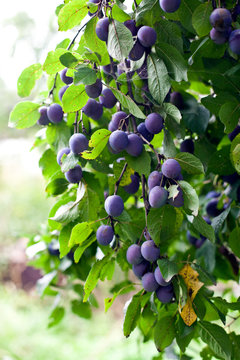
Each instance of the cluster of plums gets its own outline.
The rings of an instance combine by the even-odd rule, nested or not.
[[[150,239],[143,242],[141,246],[136,244],[130,245],[127,251],[126,257],[129,264],[131,263],[133,271],[136,276],[142,280],[142,284],[145,291],[150,292],[154,292],[159,300],[163,303],[168,303],[172,300],[174,295],[173,288],[171,281],[167,282],[165,281],[157,264],[156,263],[160,256],[160,251],[152,239]]]
[[[213,10],[210,16],[210,22],[213,28],[210,32],[210,38],[217,44],[222,44],[228,41],[229,42],[229,46],[232,52],[239,55],[240,53],[240,29],[232,30],[231,26],[233,21],[231,13],[228,9],[224,8],[217,8]]]

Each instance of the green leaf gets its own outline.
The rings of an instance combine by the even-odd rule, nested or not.
[[[90,319],[92,315],[91,307],[89,303],[83,303],[82,301],[76,300],[72,300],[71,305],[72,312],[78,316],[85,319]]]
[[[201,215],[197,214],[199,215],[195,216],[192,223],[194,227],[199,233],[207,238],[211,241],[214,242],[215,240],[215,234],[213,229],[211,225],[207,224],[207,222],[203,219]]]
[[[62,228],[60,232],[59,238],[60,250],[60,258],[62,258],[68,254],[71,249],[69,246],[68,246],[71,233],[73,226],[71,223]]]
[[[109,55],[113,58],[121,62],[122,61],[126,58],[128,57],[129,53],[133,47],[134,44],[132,34],[130,30],[122,23],[118,21],[114,20],[113,19],[109,26],[107,46]]]
[[[151,163],[151,159],[148,152],[144,150],[143,150],[139,157],[135,157],[128,155],[126,155],[125,158],[129,166],[133,169],[140,174],[145,174],[143,175],[147,176],[150,174],[151,166],[150,168]]]
[[[184,181],[179,181],[179,184],[183,192],[184,202],[184,208],[187,213],[191,215],[197,216],[198,215],[199,205],[199,200],[197,194],[195,190],[188,182]]]
[[[210,159],[208,165],[208,170],[207,168],[208,173],[213,172],[211,173],[222,175],[230,175],[234,173],[235,171],[232,165],[231,166],[230,155],[230,145],[228,145],[223,147],[219,150],[214,153],[213,154]]]
[[[163,316],[157,323],[154,329],[154,340],[156,347],[159,352],[161,352],[172,343],[175,337],[175,328],[174,324],[175,320],[175,317],[169,316]]]
[[[217,217],[213,218],[212,223],[211,225],[217,234],[220,230],[231,209],[230,205],[228,208],[219,215]]]
[[[35,85],[37,79],[38,80],[42,75],[42,65],[39,63],[32,65],[23,70],[21,74],[18,79],[17,86],[18,95],[21,97],[25,97],[29,96],[32,90]]]
[[[80,260],[84,252],[90,245],[96,241],[96,236],[94,235],[85,240],[82,244],[78,246],[74,253],[74,259],[75,263],[78,263]]]
[[[110,88],[115,96],[121,104],[123,107],[127,108],[132,115],[138,117],[136,118],[145,119],[146,117],[145,115],[141,110],[131,98],[127,95],[126,95],[119,90],[112,87],[105,85],[109,88]]]
[[[135,328],[137,324],[138,319],[140,315],[141,309],[141,296],[138,294],[133,296],[131,301],[129,305],[128,306],[125,317],[123,326],[123,330],[124,336],[128,337]]]
[[[81,109],[86,103],[88,99],[88,97],[85,91],[85,89],[84,85],[77,85],[71,84],[67,89],[64,94],[62,99],[64,112],[68,113],[71,112],[75,112]]]
[[[95,264],[92,267],[89,273],[85,283],[84,286],[85,295],[84,296],[83,302],[86,302],[88,299],[91,293],[94,289],[95,288],[100,277],[101,272],[106,263],[108,262],[111,255],[109,254],[102,259],[101,260],[97,260]]]
[[[63,205],[57,210],[55,215],[49,219],[56,221],[60,223],[64,223],[66,224],[70,222],[75,220],[79,216],[78,209],[78,202],[76,202],[72,201],[67,204]]]
[[[194,11],[192,18],[192,24],[197,33],[200,37],[208,35],[212,27],[209,20],[212,10],[212,6],[211,2],[207,2],[198,6]]]
[[[163,42],[167,43],[175,48],[182,53],[183,51],[183,42],[181,32],[179,26],[173,22],[163,18],[159,18],[158,22],[155,24],[154,28],[157,33],[157,40],[156,44],[158,45],[159,42]]]
[[[86,0],[72,0],[72,1],[66,4],[60,11],[58,17],[58,23],[59,27],[58,30],[61,31],[65,31],[71,29],[77,25],[79,25],[84,18],[87,14],[88,10],[86,2]]]
[[[240,258],[240,228],[236,227],[230,234],[229,239],[229,243],[230,247],[236,256]]]
[[[170,103],[163,103],[163,108],[166,114],[173,119],[179,124],[180,124],[180,119],[181,121],[182,116],[178,108],[172,104]]]
[[[208,272],[212,273],[215,267],[216,262],[215,258],[216,254],[216,248],[215,244],[211,243],[208,239],[206,239],[203,244],[200,248],[196,250],[196,256],[197,258],[201,258],[202,257],[205,264],[205,267]]]
[[[225,130],[224,128],[225,133],[229,133],[232,132],[237,125],[240,117],[240,105],[238,101],[224,102],[220,109],[219,113],[219,117],[221,121],[225,126]]]
[[[148,215],[147,221],[148,225],[148,230],[152,238],[157,245],[162,245],[167,241],[174,237],[178,232],[183,220],[183,216],[180,210],[170,205],[165,205],[158,209],[151,209]]]
[[[104,149],[107,144],[109,137],[111,133],[109,130],[105,129],[102,129],[95,131],[91,137],[90,141],[89,142],[89,147],[90,147],[94,148],[91,150],[87,150],[83,152],[82,152],[81,156],[85,159],[96,159],[101,153]]]
[[[57,271],[55,270],[52,271],[46,274],[37,281],[36,288],[37,292],[40,296],[43,295],[46,289],[50,284],[55,277],[56,277],[57,273]]]
[[[222,359],[229,360],[231,359],[231,344],[228,336],[224,329],[217,325],[205,321],[202,321],[198,322],[198,328],[201,339],[207,344],[214,353]]]
[[[169,131],[165,129],[164,130],[163,148],[163,152],[166,158],[167,157],[174,157],[176,155],[177,151],[175,146],[171,135]]]
[[[92,18],[87,24],[84,32],[84,36],[86,43],[87,47],[101,56],[100,64],[102,65],[106,65],[110,63],[110,60],[105,42],[100,40],[97,36],[95,31],[96,27],[97,17]]]
[[[63,307],[57,306],[51,313],[49,317],[48,329],[60,323],[63,318],[65,313],[65,309]]]
[[[170,87],[171,86],[167,68],[163,61],[155,54],[151,53],[152,54],[149,54],[147,58],[148,74],[148,86],[151,94],[156,101],[160,104],[161,104],[164,100],[169,91]]]
[[[47,149],[43,154],[40,159],[39,162],[39,166],[42,170],[42,172],[43,176],[47,179],[50,179],[60,168],[56,160],[56,155],[51,149]]]
[[[89,67],[85,65],[79,65],[74,73],[74,84],[77,85],[79,84],[90,85],[95,83],[97,79],[96,71]]]
[[[75,244],[79,244],[81,245],[88,237],[92,232],[93,231],[92,226],[92,224],[87,222],[83,222],[79,224],[78,224],[73,227],[69,241],[69,246],[70,248],[74,246]]]
[[[163,42],[157,44],[156,48],[156,52],[160,59],[162,59],[164,62],[168,71],[169,76],[173,79],[178,82],[183,80],[187,81],[187,64],[186,62],[179,51],[173,46]]]
[[[61,158],[62,163],[61,168],[62,172],[64,172],[64,173],[73,168],[78,164],[79,160],[79,156],[71,152],[66,156],[67,155],[63,155],[62,160]]]
[[[45,190],[48,194],[50,196],[56,196],[61,194],[66,191],[67,188],[69,183],[65,178],[57,178],[48,183],[48,184]]]
[[[167,282],[171,280],[173,276],[177,274],[178,272],[178,268],[176,264],[176,263],[173,262],[166,258],[163,258],[157,261],[158,266],[160,269],[162,275],[165,281],[167,281]]]
[[[229,335],[230,340],[232,345],[232,359],[235,360],[240,360],[240,336],[233,332],[232,331]]]
[[[198,6],[199,4],[200,3],[196,0],[181,0],[181,4],[177,12],[181,25],[189,31],[193,33],[194,33],[194,29],[192,25],[192,19],[194,11]]]
[[[60,71],[64,69],[65,66],[61,63],[60,58],[60,56],[67,52],[65,51],[67,50],[60,48],[59,48],[54,51],[50,51],[48,54],[46,59],[43,65],[43,70],[48,73],[46,74],[52,75],[50,74],[55,74]]]
[[[234,139],[232,142],[231,147],[231,151],[230,155],[232,163],[239,174],[240,172],[240,134],[238,134]]]
[[[199,134],[203,134],[207,128],[210,117],[210,113],[208,109],[201,105],[198,105],[198,103],[192,103],[191,106],[186,108],[187,109],[182,110],[182,117],[183,121],[188,129]]]
[[[40,105],[29,101],[24,101],[26,102],[21,102],[15,105],[14,109],[12,110],[10,114],[8,126],[12,128],[16,128],[21,129],[28,128],[34,125],[40,117],[40,113],[38,111]]]
[[[188,173],[191,174],[200,174],[204,173],[204,169],[202,164],[200,160],[195,156],[189,153],[185,152],[179,152],[175,157],[175,158],[179,163],[182,169]]]
[[[81,58],[78,53],[74,53],[74,54],[69,51],[70,52],[65,52],[64,54],[59,57],[60,61],[65,67],[74,69],[79,62]]]
[[[125,160],[122,160],[118,161],[114,161],[113,164],[113,169],[115,181],[116,182],[119,178],[125,165],[126,161]],[[129,166],[128,165],[121,179],[120,186],[124,186],[129,185],[132,181],[130,176],[134,174],[134,170]]]
[[[158,0],[142,0],[136,10],[136,19],[137,25],[142,24],[152,26],[155,22],[159,20],[161,13],[161,11]]]
[[[112,8],[112,15],[113,19],[118,20],[120,22],[126,22],[124,21],[128,20],[132,18],[126,13],[116,4],[114,4]]]

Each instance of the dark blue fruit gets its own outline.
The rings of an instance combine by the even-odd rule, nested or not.
[[[135,244],[134,244],[130,246],[129,247],[127,251],[126,256],[126,257],[129,264],[136,265],[140,264],[144,260],[141,254],[141,247],[139,245]]]
[[[146,47],[150,47],[154,45],[156,41],[157,37],[157,35],[156,31],[152,28],[148,26],[143,26],[138,30],[137,37],[142,46]]]
[[[47,115],[49,119],[52,123],[58,123],[62,121],[63,117],[63,112],[62,107],[58,104],[55,103],[50,105],[47,111]]]
[[[146,129],[152,134],[156,134],[160,133],[163,128],[164,124],[164,120],[162,116],[160,114],[156,113],[151,113],[146,117],[145,122]]]
[[[110,89],[107,88],[102,91],[102,96],[100,96],[99,100],[103,107],[104,106],[106,108],[113,108],[115,105],[117,101],[117,100],[113,93]]]
[[[235,137],[239,134],[240,134],[240,127],[238,124],[235,129],[230,133],[229,132],[228,136],[231,142],[232,141],[233,141]]]
[[[181,175],[181,167],[177,160],[173,159],[168,159],[163,163],[162,167],[162,171],[163,175],[167,177],[167,178],[176,179]]]
[[[159,257],[160,255],[160,251],[158,247],[156,245],[153,240],[148,240],[144,242],[141,247],[141,253],[145,260],[152,262],[156,261]]]
[[[130,184],[125,186],[124,185],[124,189],[127,193],[132,194],[136,193],[138,191],[139,187],[139,178],[136,174],[132,174],[131,176],[131,180],[132,180]]]
[[[151,142],[152,138],[153,140],[154,135],[152,134],[147,130],[144,122],[140,123],[137,127],[138,132],[149,142]]]
[[[61,151],[60,149],[57,155],[57,162],[60,166],[62,163],[62,161],[61,160],[64,154],[68,155],[70,152],[70,148],[64,147],[66,148],[62,148]]]
[[[238,29],[233,31],[232,31],[230,36],[229,39],[229,46],[232,52],[238,55],[240,54],[240,29]]]
[[[173,199],[174,198],[169,198],[168,201],[169,204],[173,206],[178,208],[183,206],[184,204],[183,192],[179,186],[178,187],[179,192],[178,195]]]
[[[127,153],[131,155],[132,156],[137,157],[142,153],[143,149],[143,142],[140,137],[136,134],[132,134],[134,133],[128,135],[128,144],[126,148]]]
[[[65,176],[67,180],[71,183],[79,183],[82,177],[82,170],[81,166],[77,165],[72,169],[71,169],[65,173]]]
[[[103,109],[102,105],[95,100],[93,99],[88,99],[87,103],[86,104],[82,109],[82,110],[86,115],[94,120],[99,120],[101,117],[103,113]]]
[[[113,196],[108,196],[105,202],[104,206],[107,213],[111,216],[116,217],[121,215],[124,209],[124,205],[123,201],[121,197],[117,195],[111,195]]]
[[[131,32],[133,36],[136,36],[137,34],[138,29],[137,29],[136,25],[135,20],[128,20],[124,22],[124,24]]]
[[[104,245],[105,246],[110,244],[113,239],[114,233],[114,232],[111,226],[106,225],[102,225],[97,229],[96,236],[97,240],[100,245]]]
[[[132,266],[132,269],[136,277],[137,276],[138,278],[142,278],[142,277],[145,273],[149,271],[150,265],[150,263],[148,261],[144,260],[139,264],[135,265]]]
[[[115,130],[117,131],[112,132],[109,138],[109,143],[112,149],[115,151],[119,152],[125,149],[127,149],[126,148],[128,144],[128,137],[126,133],[124,131],[120,130]]]
[[[99,39],[103,41],[107,41],[108,37],[109,21],[110,20],[106,17],[98,21],[96,27],[96,33]]]
[[[40,117],[37,122],[38,125],[43,125],[41,126],[47,125],[51,122],[50,121],[48,117],[47,112],[48,108],[44,106],[38,109],[38,110],[40,114]]]
[[[210,199],[219,197],[221,194],[215,191],[211,191],[207,193],[205,197],[206,199]]]
[[[159,0],[160,7],[161,7],[163,11],[170,13],[177,11],[180,5],[181,1],[182,0]]]
[[[208,216],[213,217],[215,217],[221,214],[222,210],[221,210],[217,208],[218,204],[218,200],[214,200],[216,199],[212,200],[208,203],[206,207],[206,211],[208,215]]]
[[[159,285],[163,286],[167,286],[172,282],[170,281],[166,282],[163,277],[159,267],[157,267],[154,272],[154,275],[156,280]]]
[[[164,187],[165,185],[165,179],[162,173],[157,171],[154,171],[149,175],[148,180],[148,184],[149,190],[150,190],[156,186],[159,186]]]
[[[68,88],[70,86],[66,85],[61,88],[60,89],[58,95],[61,102],[62,100],[62,98],[64,94]]]
[[[194,152],[194,143],[192,139],[186,139],[181,143],[180,147],[180,151],[183,152],[187,152],[193,154]]]
[[[127,114],[125,112],[121,111],[119,111],[112,115],[112,118],[110,123],[109,124],[108,129],[113,132],[114,131],[118,129],[118,127],[122,125],[124,121],[127,117]],[[125,130],[125,126],[123,126],[122,129]],[[128,124],[128,119],[127,122]]]
[[[95,98],[99,97],[102,91],[102,83],[100,79],[97,79],[95,83],[90,85],[86,85],[85,88],[85,90],[87,94],[90,98]]]
[[[60,74],[60,77],[63,82],[68,85],[72,83],[73,82],[73,78],[69,76],[66,75],[66,74],[68,70],[68,68],[66,68],[62,70]]]
[[[177,92],[174,92],[170,93],[170,103],[171,103],[176,106],[179,110],[183,109],[184,105],[184,101],[182,96],[181,93]]]
[[[210,16],[210,22],[213,27],[218,31],[224,31],[230,27],[232,22],[232,19],[230,11],[224,8],[218,8],[214,10],[213,11]]]
[[[156,281],[154,275],[154,273],[150,272],[146,272],[142,277],[142,284],[145,291],[150,292],[156,291],[159,286],[159,285]]]
[[[156,186],[152,188],[149,193],[149,201],[150,205],[154,208],[159,208],[166,204],[168,197],[168,191],[164,189],[165,188],[158,186]]]
[[[134,45],[129,54],[129,59],[133,61],[137,61],[142,58],[143,55],[145,51],[145,48],[141,45],[139,41],[137,40]]]
[[[228,39],[231,32],[228,29],[224,31],[219,31],[214,28],[212,28],[210,32],[210,36],[211,40],[213,40],[216,44],[221,45],[219,44],[224,44]]]
[[[167,303],[171,302],[172,299],[174,295],[173,288],[172,284],[169,285],[164,287],[159,287],[156,291],[156,295],[159,301],[163,303]]]
[[[89,149],[88,148],[88,140],[85,135],[84,135],[80,133],[77,133],[72,135],[69,141],[69,145],[71,150],[74,154],[79,154],[85,150]]]

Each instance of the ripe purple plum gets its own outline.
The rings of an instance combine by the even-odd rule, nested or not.
[[[123,123],[124,119],[127,118],[128,115],[124,112],[122,111],[118,111],[112,115],[112,118],[109,124],[108,129],[113,132],[113,131],[117,130],[119,126]],[[124,126],[122,128],[124,131],[126,127]],[[127,122],[128,124],[128,120],[126,120]]]
[[[138,30],[137,37],[142,46],[146,47],[146,48],[150,47],[154,45],[157,39],[157,35],[156,31],[152,28],[148,26],[143,26]]]
[[[137,276],[138,278],[142,278],[143,275],[148,272],[150,267],[150,263],[148,261],[144,260],[139,264],[135,265],[132,266],[132,269],[136,277]]]
[[[138,69],[137,68],[137,72],[140,78],[143,79],[148,79],[148,73],[147,66],[147,62],[145,61],[142,66]]]
[[[113,196],[108,196],[105,202],[104,206],[106,211],[110,216],[117,217],[121,215],[124,209],[124,204],[122,198],[118,195],[111,195]]]
[[[65,173],[65,176],[67,180],[71,183],[79,183],[82,177],[82,169],[80,165],[76,165],[73,169],[71,169]]]
[[[58,151],[57,158],[57,162],[60,166],[62,163],[62,161],[61,161],[64,154],[68,155],[70,152],[70,148],[66,147],[64,148],[63,148]]]
[[[230,175],[228,175],[222,176],[223,181],[228,183],[232,185],[237,181],[240,179],[240,177],[236,171],[235,173],[234,173]]]
[[[162,287],[159,287],[156,291],[156,295],[159,301],[163,303],[167,303],[171,302],[172,299],[174,295],[173,288],[172,284],[170,284],[170,285]]]
[[[160,7],[161,7],[163,11],[170,13],[177,11],[180,5],[181,1],[182,0],[159,0]]]
[[[104,106],[105,108],[109,108],[109,109],[114,107],[117,101],[117,100],[113,93],[110,89],[106,88],[102,91],[102,96],[100,96],[99,100],[103,107]]]
[[[135,194],[138,191],[139,187],[139,178],[136,174],[132,174],[131,177],[131,181],[132,179],[131,183],[125,186],[124,185],[124,189],[127,193],[131,194]]]
[[[97,240],[100,245],[104,245],[105,246],[109,245],[113,239],[114,233],[114,232],[111,226],[107,225],[102,225],[97,229],[96,236]]]
[[[170,281],[166,282],[163,277],[159,267],[157,267],[154,272],[155,279],[159,285],[163,286],[167,286],[172,282]]]
[[[68,68],[66,68],[62,70],[60,74],[60,77],[63,82],[68,85],[72,83],[73,82],[73,78],[71,76],[67,76],[66,74],[68,70]]]
[[[103,108],[101,104],[95,100],[93,99],[88,99],[87,103],[86,104],[82,109],[82,110],[85,114],[87,116],[93,119],[94,120],[99,120],[101,117],[103,113]]]
[[[181,143],[180,147],[180,151],[183,152],[187,152],[193,154],[194,152],[194,143],[192,139],[186,139]]]
[[[240,55],[240,29],[236,29],[238,30],[233,30],[230,35],[229,40],[229,46],[232,52],[238,55]]]
[[[146,117],[145,122],[146,129],[152,134],[156,134],[160,133],[164,126],[164,120],[162,116],[160,114],[156,113],[151,113]]]
[[[47,112],[48,108],[44,106],[38,109],[38,110],[40,114],[40,117],[37,122],[38,125],[43,125],[41,126],[47,125],[51,122],[50,121],[48,117]]]
[[[95,83],[90,85],[86,85],[85,88],[85,90],[87,94],[90,98],[95,98],[99,97],[102,91],[102,83],[100,79],[97,79]]]
[[[162,167],[162,171],[163,175],[167,177],[167,178],[176,179],[181,175],[181,167],[177,160],[173,159],[168,159],[163,163]]]
[[[156,186],[152,188],[149,193],[149,201],[150,205],[154,208],[159,208],[166,204],[168,197],[168,191],[164,189],[165,188],[158,186]]]
[[[233,141],[235,137],[239,134],[240,134],[240,125],[237,125],[234,130],[230,133],[229,132],[228,136],[231,142],[232,141]]]
[[[136,265],[140,264],[144,260],[141,254],[141,247],[139,245],[135,244],[131,245],[130,245],[127,251],[126,256],[128,263],[132,265]]]
[[[217,208],[218,204],[218,200],[214,199],[212,200],[208,203],[206,207],[206,211],[208,215],[209,216],[211,217],[215,217],[221,214],[222,210],[221,210]]]
[[[151,142],[152,138],[153,140],[154,135],[152,134],[147,130],[144,122],[140,123],[137,127],[138,132],[149,142]]]
[[[143,149],[143,142],[139,136],[136,134],[132,133],[128,135],[128,144],[126,148],[127,153],[131,155],[132,156],[137,157],[142,153]]]
[[[124,24],[131,32],[133,36],[136,36],[138,31],[138,29],[136,25],[135,20],[126,20],[124,23]]]
[[[157,290],[159,286],[159,285],[156,280],[153,272],[146,272],[142,277],[142,284],[145,291],[149,292],[153,292]]]
[[[237,189],[236,198],[237,196],[237,202],[240,203],[240,184]]]
[[[169,198],[168,201],[169,204],[173,206],[178,208],[183,206],[184,204],[183,192],[179,186],[178,187],[179,192],[178,195],[173,199],[174,198]]]
[[[213,191],[211,191],[207,193],[205,197],[206,199],[210,199],[219,197],[221,194],[219,192]]]
[[[143,55],[145,51],[145,49],[138,40],[137,40],[134,45],[129,54],[129,59],[133,61],[137,61],[142,58]]]
[[[225,43],[226,42],[227,42],[229,35],[231,31],[229,33],[229,30],[221,31],[219,31],[214,28],[212,28],[210,32],[210,36],[211,40],[215,42],[216,44],[220,45]]]
[[[63,117],[63,112],[62,107],[58,104],[55,103],[50,105],[47,111],[47,115],[49,119],[51,122],[56,124],[62,121]]]
[[[58,95],[61,102],[63,97],[63,96],[66,91],[67,90],[69,86],[67,85],[66,85],[61,88],[60,89]]]
[[[230,11],[225,8],[218,8],[213,10],[210,16],[210,22],[213,27],[218,31],[224,31],[230,27],[232,22],[232,19]]]
[[[170,103],[174,105],[179,109],[183,109],[184,105],[184,101],[182,96],[181,93],[177,92],[173,92],[171,93],[170,94]]]
[[[96,33],[99,39],[103,41],[107,41],[108,37],[109,24],[109,20],[106,16],[106,18],[101,19],[97,22],[96,29]]]
[[[79,154],[85,150],[89,149],[88,148],[88,140],[84,134],[78,133],[76,133],[72,135],[69,141],[69,145],[71,150],[74,154]]]
[[[141,253],[144,259],[150,262],[154,262],[155,261],[159,258],[160,254],[160,250],[159,249],[156,245],[153,240],[146,240],[148,241],[144,241],[141,247]]]
[[[109,138],[109,143],[112,149],[115,151],[119,152],[125,149],[128,145],[128,137],[126,133],[124,131],[120,130],[117,130],[112,132]]]
[[[149,175],[148,180],[148,184],[149,190],[153,189],[155,186],[159,186],[164,187],[165,185],[165,179],[162,173],[158,171],[154,171]]]

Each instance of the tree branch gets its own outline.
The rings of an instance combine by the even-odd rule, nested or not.
[[[126,170],[128,164],[126,162],[125,164],[119,177],[119,178],[115,184],[115,188],[114,195],[116,195],[121,181],[124,174]]]

